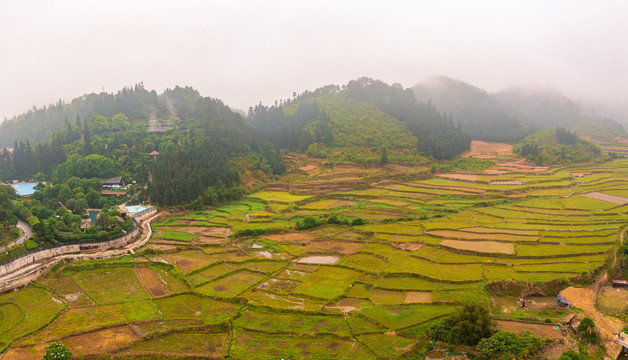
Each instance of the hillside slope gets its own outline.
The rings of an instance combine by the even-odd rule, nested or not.
[[[536,129],[560,126],[600,140],[608,140],[615,136],[627,136],[622,125],[612,120],[582,113],[577,104],[556,90],[514,88],[492,94],[464,82],[442,76],[428,79],[416,85],[413,90],[418,100],[433,102],[437,108],[453,115],[454,121],[459,121],[464,129],[470,132],[474,138],[491,141],[515,142],[530,134]]]

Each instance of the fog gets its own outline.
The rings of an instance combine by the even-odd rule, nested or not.
[[[513,85],[551,86],[570,96],[600,104],[624,105],[628,91],[628,1],[622,1],[347,1],[138,1],[0,0],[0,119],[12,117],[31,108],[93,92],[115,92],[125,86],[143,82],[146,88],[160,91],[176,85],[192,85],[204,95],[218,98],[234,108],[245,109],[261,101],[267,104],[301,91],[332,83],[341,84],[363,75],[408,87],[430,76],[441,75],[459,79],[490,91],[498,91]]]

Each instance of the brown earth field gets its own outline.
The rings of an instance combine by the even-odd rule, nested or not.
[[[566,337],[566,335],[562,332],[567,332],[568,330],[562,327],[559,327],[561,331],[557,330],[557,325],[545,324],[526,323],[514,321],[500,320],[496,320],[496,327],[501,330],[504,330],[514,332],[518,334],[521,334],[526,331],[529,331],[536,335],[540,337],[554,339]]]
[[[215,227],[193,226],[164,226],[159,229],[165,229],[174,230],[178,231],[185,232],[196,235],[201,235],[213,237],[219,237],[223,238],[231,235],[231,229],[227,227]]]
[[[143,266],[136,266],[135,270],[137,274],[144,286],[150,293],[154,298],[164,297],[169,295],[168,291],[161,282],[155,275],[151,269],[147,267]]]
[[[333,241],[329,241],[323,240],[321,241],[313,241],[309,243],[309,247],[313,248],[318,249],[326,250],[340,253],[345,255],[352,254],[358,252],[360,248],[365,245],[363,243],[353,242]]]
[[[282,234],[268,235],[264,235],[263,238],[273,241],[281,242],[296,243],[306,243],[316,238],[314,236],[308,233],[303,232],[301,233],[292,233]]]

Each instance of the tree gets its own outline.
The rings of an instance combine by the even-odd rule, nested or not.
[[[67,202],[66,206],[73,214],[82,213],[87,209],[89,205],[85,199],[72,199]]]
[[[384,165],[388,163],[387,147],[383,147],[381,153],[380,161],[380,165]]]
[[[46,347],[44,357],[43,355],[43,360],[67,360],[71,359],[72,353],[63,345],[59,343],[52,343]]]
[[[591,318],[584,317],[581,321],[577,328],[578,331],[583,339],[591,343],[595,344],[599,342],[599,338],[594,322]]]
[[[480,304],[474,303],[467,303],[460,312],[452,316],[441,322],[435,324],[427,330],[428,335],[434,338],[454,344],[475,345],[483,338],[491,336],[494,323],[488,308]]]

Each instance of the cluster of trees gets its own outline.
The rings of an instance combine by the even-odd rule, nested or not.
[[[600,147],[593,143],[579,138],[576,134],[557,126],[557,129],[542,129],[524,139],[521,143],[517,144],[513,147],[513,151],[517,154],[527,158],[539,164],[549,165],[556,164],[563,164],[590,161],[600,157],[601,153]]]
[[[481,360],[492,360],[505,359],[528,360],[537,359],[540,352],[549,340],[540,338],[528,332],[519,335],[506,331],[494,331],[494,324],[489,308],[477,303],[471,303],[465,305],[459,312],[431,326],[427,331],[427,336],[453,344],[474,346]]]
[[[260,104],[254,107],[250,108],[247,118],[248,122],[255,127],[256,136],[260,141],[270,143],[280,148],[304,151],[310,145],[314,143],[320,143],[330,146],[334,146],[334,138],[331,125],[331,120],[329,116],[325,111],[320,109],[316,101],[299,103],[294,113],[287,115],[284,112],[284,107],[278,106],[267,107]]]
[[[575,145],[578,142],[579,138],[575,131],[574,132],[570,132],[570,131],[559,126],[557,126],[556,128],[555,135],[556,133],[556,138],[559,144]]]
[[[439,159],[450,159],[469,149],[471,140],[469,134],[461,130],[460,125],[455,126],[451,115],[440,114],[433,105],[418,102],[410,89],[405,90],[400,86],[390,86],[381,81],[368,78],[361,78],[350,82],[345,86],[346,96],[359,100],[373,103],[384,112],[404,122],[413,135],[418,138],[417,148],[418,152]]]

